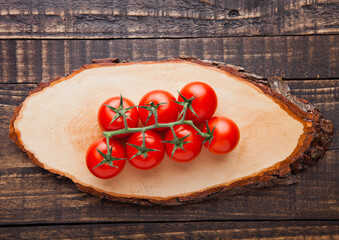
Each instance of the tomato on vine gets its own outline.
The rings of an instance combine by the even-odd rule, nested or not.
[[[137,132],[130,135],[126,143],[126,148],[127,158],[130,164],[135,167],[139,169],[150,169],[160,164],[164,157],[164,144],[162,143],[162,139],[160,135],[155,132],[151,130],[149,130],[144,133],[142,132]]]
[[[125,165],[126,160],[125,157],[125,152],[122,146],[118,141],[111,139],[109,141],[109,146],[107,149],[107,142],[106,138],[102,138],[93,142],[88,149],[86,155],[86,163],[87,167],[91,173],[95,176],[99,178],[106,179],[114,177],[122,171]],[[109,151],[106,150],[109,149]]]
[[[167,123],[176,121],[178,113],[178,105],[174,102],[175,98],[172,94],[166,91],[162,90],[155,90],[148,93],[142,97],[139,103],[139,114],[141,122],[146,126],[155,125],[156,115],[158,123]],[[155,131],[165,130],[167,128],[156,128]]]
[[[122,96],[118,97],[113,97],[106,100],[100,107],[98,113],[98,121],[99,125],[103,131],[113,131],[125,128],[124,115],[126,116],[126,122],[128,127],[132,128],[137,126],[139,121],[139,116],[138,111],[134,103],[130,100],[126,98],[122,98]],[[119,134],[121,135],[116,135],[116,137],[124,137],[130,134]]]
[[[177,125],[173,127],[173,132],[170,128],[165,134],[165,147],[167,155],[174,160],[180,162],[187,162],[192,160],[196,158],[200,153],[203,143],[203,139],[193,127],[187,124]]]
[[[186,85],[180,90],[178,98],[179,106],[179,111],[182,111],[185,100],[191,102],[190,106],[187,110],[186,115],[186,120],[193,120],[194,124],[199,124],[204,122],[212,117],[216,110],[218,104],[218,100],[215,92],[212,87],[205,83],[201,82],[193,82]]]
[[[139,169],[151,169],[162,162],[165,152],[172,159],[179,162],[187,162],[196,158],[200,154],[203,144],[211,153],[222,154],[232,151],[238,144],[240,137],[239,128],[233,121],[225,117],[212,117],[216,110],[218,101],[215,91],[208,84],[201,82],[192,82],[183,87],[179,93],[178,102],[171,93],[163,90],[156,90],[149,92],[142,97],[137,108],[128,98],[114,97],[107,100],[101,105],[98,114],[99,125],[105,132],[103,134],[106,138],[106,145],[103,138],[92,144],[88,150],[86,157],[87,166],[94,175],[101,178],[109,178],[119,173],[125,165],[125,152],[120,143],[109,139],[116,136],[123,137],[131,134],[126,143],[126,155],[131,165]],[[167,129],[164,135],[164,142],[156,131]],[[207,121],[200,131],[195,125]],[[144,127],[137,127],[139,120],[139,115]],[[178,110],[182,110],[177,121]]]
[[[204,124],[201,131],[204,133],[212,132],[213,134],[209,141],[205,141],[204,145],[207,149],[209,151],[216,154],[224,154],[230,152],[235,149],[239,141],[240,137],[240,132],[238,127],[235,122],[230,119],[223,116],[215,116],[207,121],[208,126]]]

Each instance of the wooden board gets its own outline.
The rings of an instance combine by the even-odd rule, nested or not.
[[[195,0],[151,1],[117,0],[113,1],[67,0],[57,4],[53,1],[49,0],[32,1],[28,0],[2,1],[0,13],[0,38],[6,39],[21,38],[39,39],[44,38],[65,38],[69,39],[90,38],[94,39],[107,38],[147,38],[180,37],[208,37],[241,36],[291,35],[312,34],[321,34],[338,33],[339,16],[339,2],[331,0],[320,0],[316,1],[302,0],[266,1],[241,0],[237,1]]]
[[[142,224],[134,223],[128,224],[124,223],[92,225],[85,224],[81,225],[32,226],[28,227],[22,226],[16,226],[0,228],[0,238],[9,240],[14,239],[55,239],[56,236],[61,239],[74,239],[75,235],[80,239],[152,239],[156,240],[161,239],[261,239],[285,239],[289,240],[296,239],[339,239],[339,232],[338,222],[334,221],[301,221],[289,222],[279,221],[273,222],[263,221],[219,222],[201,221],[203,222],[177,223],[170,222],[166,223],[159,223],[153,222]]]
[[[339,137],[337,130],[330,151],[315,165],[304,171],[296,178],[297,184],[290,186],[280,186],[269,189],[256,190],[242,195],[235,196],[229,199],[224,195],[218,199],[185,206],[157,208],[138,207],[131,205],[112,202],[104,200],[79,192],[69,180],[62,178],[58,178],[54,175],[37,167],[29,161],[26,155],[19,151],[16,146],[8,138],[8,125],[14,108],[23,98],[34,85],[30,84],[2,84],[3,88],[10,90],[8,95],[19,96],[17,100],[9,98],[2,100],[0,107],[1,118],[0,135],[0,144],[4,147],[0,149],[0,156],[3,161],[0,177],[0,212],[2,216],[0,224],[49,223],[105,222],[121,221],[125,222],[134,221],[140,222],[149,221],[196,221],[214,219],[218,220],[275,219],[336,219],[339,213],[337,202],[333,200],[339,197],[337,189],[338,181],[337,177],[338,165],[336,164],[339,154],[337,145]],[[312,98],[315,90],[318,97],[315,101],[325,117],[333,121],[335,128],[339,128],[338,121],[334,121],[339,117],[338,91],[335,90],[339,80],[294,80],[289,82],[292,89],[299,97]],[[9,89],[21,89],[14,92]],[[330,97],[332,91],[335,96]]]
[[[329,36],[282,36],[274,37],[247,37],[239,38],[235,37],[225,38],[173,39],[148,39],[120,40],[6,40],[0,41],[0,82],[11,83],[36,83],[42,80],[48,81],[59,75],[64,76],[85,64],[90,63],[93,59],[115,57],[130,61],[140,61],[163,60],[180,56],[186,56],[223,62],[242,66],[247,70],[267,78],[277,75],[285,79],[322,79],[335,78],[339,76],[339,61],[337,57],[339,53],[339,34]]]

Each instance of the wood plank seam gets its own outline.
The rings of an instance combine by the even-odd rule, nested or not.
[[[153,5],[148,4],[143,1],[137,2],[129,0],[122,4],[114,3],[100,5],[96,3],[86,1],[82,2],[78,1],[71,2],[75,10],[61,10],[40,0],[39,10],[34,9],[38,5],[23,2],[19,5],[4,3],[0,12],[0,23],[4,26],[0,33],[2,38],[64,38],[84,38],[88,37],[92,39],[113,38],[182,37],[192,36],[196,37],[207,36],[219,37],[224,36],[257,36],[294,34],[298,35],[338,33],[339,20],[335,17],[339,12],[339,3],[335,1],[314,1],[300,0],[273,1],[269,4],[256,3],[248,4],[247,1],[228,2],[215,4],[211,4],[207,1],[176,1],[164,4],[160,2]],[[68,6],[66,2],[64,7]]]

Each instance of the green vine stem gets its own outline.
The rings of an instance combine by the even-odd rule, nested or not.
[[[124,129],[117,130],[113,131],[109,131],[103,132],[103,134],[106,138],[110,138],[117,135],[122,134],[130,133],[141,132],[158,128],[171,128],[178,125],[187,124],[193,127],[198,133],[200,135],[205,138],[211,137],[210,136],[210,134],[201,132],[199,128],[198,128],[194,125],[192,120],[185,120],[185,114],[187,110],[187,103],[185,103],[184,110],[183,108],[184,113],[182,118],[179,120],[174,122],[168,123],[163,123],[163,124],[156,122],[155,124],[147,126],[134,128],[129,128],[126,124]]]
[[[192,126],[196,130],[198,134],[204,138],[204,143],[207,141],[212,141],[214,128],[211,132],[207,123],[207,133],[200,132],[200,129],[195,126],[192,120],[186,120],[186,113],[188,109],[194,114],[196,115],[195,111],[193,110],[192,103],[195,98],[195,96],[189,99],[182,96],[179,91],[180,96],[183,98],[184,102],[174,101],[178,104],[183,106],[183,109],[179,115],[180,119],[174,122],[166,123],[159,123],[158,118],[157,109],[159,105],[166,104],[162,103],[155,105],[151,102],[148,107],[138,106],[150,111],[147,121],[151,115],[154,115],[155,120],[155,124],[147,126],[132,128],[128,127],[127,122],[128,117],[126,114],[127,111],[133,107],[123,109],[122,102],[122,95],[120,105],[118,109],[108,106],[106,106],[123,118],[125,126],[123,129],[112,131],[102,132],[107,141],[112,137],[117,135],[124,134],[139,132],[143,132],[143,141],[141,146],[134,146],[138,151],[138,155],[142,155],[147,158],[147,152],[154,151],[154,149],[150,149],[146,148],[145,143],[145,131],[160,128],[169,128],[172,130],[174,141],[169,141],[168,143],[174,144],[174,150],[172,153],[172,158],[176,149],[180,148],[184,150],[183,145],[189,142],[183,142],[183,139],[189,136],[183,137],[180,142],[174,131],[174,126],[186,124]],[[107,145],[107,152],[109,152],[111,146]],[[115,161],[115,159],[111,161]]]

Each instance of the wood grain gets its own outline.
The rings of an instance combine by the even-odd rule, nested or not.
[[[224,62],[245,67],[249,71],[261,75],[266,78],[277,75],[285,79],[318,79],[335,78],[339,76],[339,35],[330,36],[296,36],[262,37],[246,37],[240,38],[234,37],[213,39],[209,38],[189,39],[147,39],[119,40],[0,40],[0,83],[36,83],[42,80],[46,81],[54,78],[58,75],[62,76],[67,75],[73,70],[78,68],[94,59],[113,57],[117,57],[122,60],[135,61],[163,60],[176,57],[193,57],[210,60]]]
[[[36,88],[37,84],[5,84],[1,83],[0,86],[0,104],[17,105],[18,105],[25,100],[24,99],[28,96],[29,92]]]
[[[322,221],[308,221],[286,222],[279,221],[275,222],[259,221],[252,222],[248,221],[243,222],[207,222],[175,223],[171,222],[167,223],[147,223],[143,224],[131,223],[102,224],[68,225],[22,227],[8,227],[0,228],[0,238],[9,240],[16,239],[105,239],[285,239],[289,240],[296,239],[339,239],[338,230],[339,232],[338,222]]]
[[[339,102],[338,97],[339,57],[339,0],[269,0],[265,1],[253,0],[200,0],[146,1],[120,0],[108,1],[74,0],[55,1],[49,0],[0,0],[0,74],[0,157],[1,161],[0,176],[0,239],[93,239],[97,238],[178,239],[338,239],[339,195],[338,163],[339,155]],[[229,199],[225,196],[209,201],[190,205],[173,207],[144,207],[101,200],[78,191],[69,180],[57,177],[33,165],[24,154],[8,139],[8,124],[15,108],[36,85],[40,80],[49,80],[59,75],[64,76],[95,58],[116,57],[130,61],[161,60],[179,56],[189,56],[240,65],[251,71],[267,78],[276,75],[288,80],[293,93],[300,97],[315,102],[326,118],[332,120],[336,130],[331,149],[316,165],[297,175],[298,184],[290,186],[279,186],[269,189],[262,189],[235,196]]]
[[[308,219],[337,219],[339,214],[339,208],[336,200],[339,196],[338,187],[338,167],[337,160],[339,156],[338,146],[339,140],[338,131],[336,131],[334,141],[331,146],[331,150],[315,165],[297,175],[298,184],[290,186],[278,186],[271,189],[265,189],[257,190],[230,198],[222,195],[219,199],[184,206],[170,207],[138,207],[134,205],[117,203],[104,200],[79,192],[70,180],[58,177],[33,165],[26,155],[20,151],[8,138],[8,125],[14,109],[34,85],[30,84],[0,84],[3,90],[8,91],[8,95],[16,97],[1,98],[0,113],[0,158],[2,162],[2,167],[0,171],[0,212],[1,216],[0,225],[34,223],[63,223],[132,221],[136,222],[159,221],[206,221],[210,219],[219,220],[231,220]],[[339,80],[293,80],[288,83],[299,98],[314,99],[317,105],[326,118],[332,120],[338,130],[339,107],[337,84]]]
[[[25,162],[20,159],[16,162],[19,167],[6,168],[1,170],[1,180],[0,212],[2,216],[0,225],[17,224],[55,224],[80,223],[89,222],[93,223],[102,222],[118,222],[181,221],[237,220],[280,220],[317,219],[322,220],[338,218],[339,209],[337,204],[338,194],[337,186],[338,180],[335,174],[338,170],[336,164],[336,160],[339,156],[339,152],[333,150],[328,152],[318,164],[302,173],[297,184],[292,186],[280,186],[269,189],[255,190],[251,192],[229,198],[222,196],[218,199],[183,206],[169,207],[144,207],[101,200],[96,197],[80,192],[76,189],[71,181],[63,178],[58,178],[54,175],[34,166],[26,160]],[[12,156],[20,157],[20,153]]]
[[[26,38],[32,39],[53,38],[73,39],[85,38],[89,39],[112,38],[146,38],[201,37],[248,36],[285,35],[321,34],[338,33],[339,18],[335,17],[339,15],[339,2],[331,0],[312,1],[306,0],[272,0],[268,2],[247,0],[232,1],[200,0],[148,1],[119,0],[111,1],[65,0],[57,4],[53,1],[47,0],[32,1],[28,0],[2,1],[0,15],[0,35],[1,39]]]

